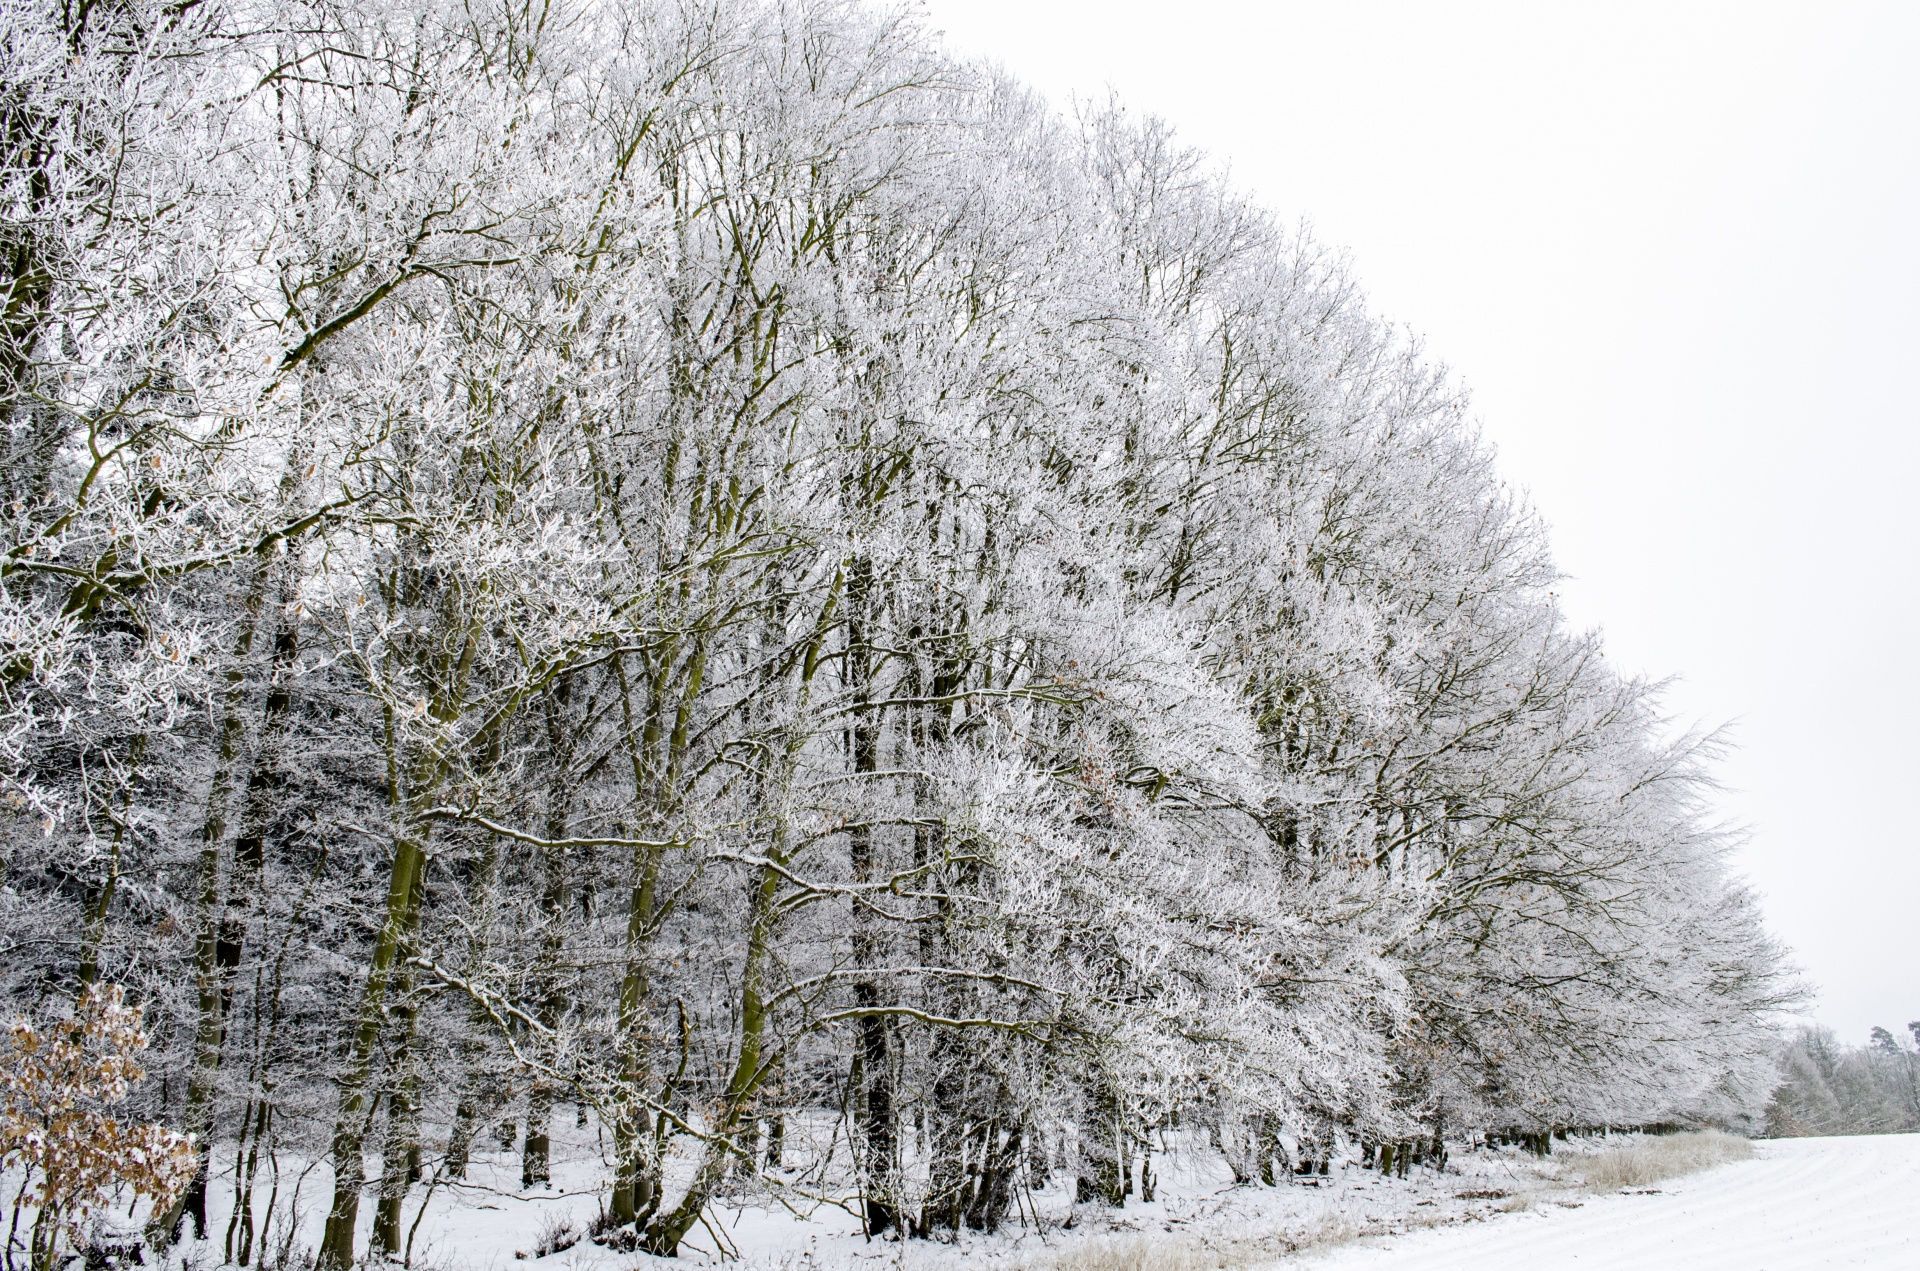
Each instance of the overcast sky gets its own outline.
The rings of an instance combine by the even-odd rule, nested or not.
[[[1920,1017],[1920,695],[1915,517],[1920,491],[1920,3],[1485,3],[1234,0],[929,0],[925,9],[956,51],[998,60],[1055,100],[1115,93],[1132,109],[1165,117],[1287,222],[1308,221],[1320,241],[1346,248],[1376,310],[1411,330],[1472,389],[1485,434],[1551,525],[1569,613],[1604,630],[1611,658],[1624,669],[1677,678],[1668,703],[1683,720],[1730,726],[1739,748],[1724,766],[1724,813],[1751,833],[1737,860],[1820,995],[1814,1013],[1852,1043]]]

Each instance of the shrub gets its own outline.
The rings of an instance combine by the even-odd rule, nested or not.
[[[632,1253],[640,1248],[640,1234],[630,1223],[626,1223],[617,1218],[603,1206],[587,1226],[586,1235],[592,1243],[618,1253]]]
[[[121,1121],[107,1114],[145,1077],[135,1058],[147,1045],[138,1010],[125,1006],[120,987],[89,988],[71,1017],[40,1028],[21,1018],[10,1029],[10,1044],[0,1064],[0,1168],[22,1167],[26,1176],[15,1200],[6,1259],[11,1269],[23,1206],[35,1212],[28,1243],[34,1271],[48,1271],[57,1264],[60,1245],[81,1248],[89,1218],[128,1190],[163,1209],[188,1185],[197,1165],[190,1138],[156,1125]]]
[[[581,1232],[570,1216],[560,1213],[549,1212],[544,1219],[534,1247],[534,1257],[545,1257],[572,1247],[581,1239]]]

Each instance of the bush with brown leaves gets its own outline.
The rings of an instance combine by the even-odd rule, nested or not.
[[[15,1271],[23,1210],[33,1214],[26,1246],[34,1271],[47,1271],[58,1264],[61,1246],[79,1247],[91,1216],[130,1191],[162,1210],[186,1187],[197,1167],[190,1138],[157,1125],[120,1120],[109,1114],[145,1076],[135,1057],[148,1045],[137,1009],[126,1006],[120,987],[88,988],[72,1016],[40,1027],[20,1018],[10,1027],[10,1045],[0,1057],[0,1168],[25,1170],[15,1201],[6,1249],[7,1271]]]

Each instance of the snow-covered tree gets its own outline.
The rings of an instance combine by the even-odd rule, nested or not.
[[[1544,531],[1498,476],[1461,393],[1418,347],[1371,315],[1343,263],[1235,194],[1161,124],[1091,103],[1064,119],[1004,74],[948,58],[911,14],[837,1],[120,1],[4,10],[4,224],[5,609],[6,992],[23,1005],[113,978],[145,1006],[172,1099],[141,1106],[195,1137],[197,1175],[164,1225],[203,1235],[214,1153],[231,1152],[236,1193],[225,1254],[246,1265],[277,1220],[258,1163],[293,1150],[333,1166],[324,1264],[350,1266],[369,1153],[379,1153],[374,1251],[400,1253],[404,1202],[423,1174],[463,1175],[478,1136],[507,1118],[524,1127],[523,1184],[547,1180],[550,1118],[569,1100],[607,1128],[609,1216],[653,1252],[672,1253],[714,1200],[741,1186],[852,1188],[870,1230],[990,1228],[1057,1162],[1085,1200],[1124,1203],[1159,1127],[1204,1124],[1248,1178],[1366,1146],[1483,1130],[1754,1115],[1771,1088],[1774,1013],[1794,992],[1706,809],[1715,739],[1673,736],[1654,685],[1619,676],[1557,610]],[[779,1182],[789,1117],[843,1108],[855,1153],[847,1176]]]

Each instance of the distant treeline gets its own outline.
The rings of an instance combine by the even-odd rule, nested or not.
[[[1858,1048],[1840,1045],[1831,1029],[1812,1027],[1800,1029],[1785,1050],[1782,1061],[1783,1081],[1769,1109],[1768,1126],[1771,1135],[1785,1137],[1920,1131],[1920,1020],[1906,1025],[1917,1048],[1907,1048],[1886,1028],[1874,1027],[1869,1044]]]

